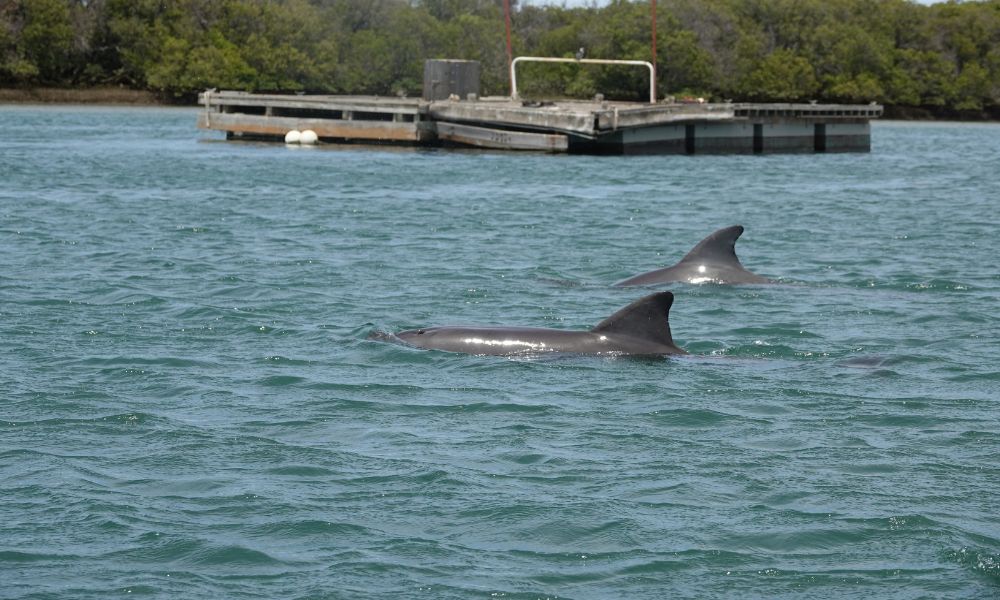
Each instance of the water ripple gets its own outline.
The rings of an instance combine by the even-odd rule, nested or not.
[[[995,125],[875,123],[872,154],[708,157],[587,157],[328,146],[301,153],[276,145],[198,140],[194,110],[81,107],[0,107],[4,138],[0,153],[1,335],[5,343],[0,420],[0,566],[3,596],[100,598],[119,593],[164,597],[567,598],[760,597],[991,597],[998,587],[997,346],[1000,283],[992,243],[1000,136]],[[783,282],[769,286],[664,285],[677,296],[669,318],[673,335],[693,355],[664,361],[582,357],[487,358],[421,350],[384,342],[394,331],[432,324],[494,324],[586,330],[646,292],[610,286],[623,277],[673,263],[711,230],[738,222],[748,229],[736,248],[747,267]]]

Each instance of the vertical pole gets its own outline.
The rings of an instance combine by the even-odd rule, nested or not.
[[[504,8],[506,35],[506,45],[508,72],[510,79],[510,86],[511,94],[512,96],[514,91],[513,84],[512,50],[511,39],[511,25],[510,4],[510,0],[504,0]]]
[[[652,87],[654,91],[654,103],[655,101],[656,79],[657,53],[657,7],[656,0],[651,0],[651,19],[652,41],[652,61],[653,69],[652,78],[653,82]]]

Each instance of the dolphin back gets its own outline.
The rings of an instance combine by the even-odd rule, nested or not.
[[[681,259],[680,263],[689,262],[707,262],[719,265],[728,265],[741,268],[743,267],[735,251],[735,244],[744,231],[744,227],[740,225],[735,225],[715,231],[701,241]]]
[[[708,282],[727,284],[754,283],[774,283],[773,281],[749,271],[743,266],[735,252],[735,245],[745,228],[739,224],[717,230],[703,239],[678,262],[672,266],[647,272],[618,282],[614,286],[644,285],[677,281],[697,284]]]
[[[665,353],[676,354],[686,354],[686,352],[678,347],[673,340],[669,323],[669,312],[674,299],[672,292],[665,291],[652,294],[639,299],[624,307],[602,321],[591,330],[595,334],[620,336],[632,340],[640,340],[655,347],[662,347]]]

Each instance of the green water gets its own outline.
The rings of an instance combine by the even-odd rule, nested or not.
[[[871,154],[720,157],[595,157],[239,144],[196,130],[194,110],[0,106],[0,598],[533,598],[630,599],[745,597],[991,598],[1000,594],[1000,326],[1000,260],[994,239],[1000,193],[1000,125],[874,123]],[[438,324],[519,325],[584,330],[650,290],[610,287],[617,280],[675,262],[706,234],[737,222],[747,228],[736,249],[748,269],[783,282],[772,286],[671,285],[673,338],[693,355],[665,360],[579,357],[505,359],[432,352],[368,339],[369,335]]]

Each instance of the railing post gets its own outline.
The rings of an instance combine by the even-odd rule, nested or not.
[[[522,57],[514,58],[510,66],[511,90],[511,99],[515,101],[519,100],[516,81],[516,65],[520,62],[543,62],[566,63],[600,64],[645,66],[649,69],[650,75],[650,104],[656,104],[655,85],[655,68],[649,61],[625,60],[598,59],[555,58],[549,57]]]

